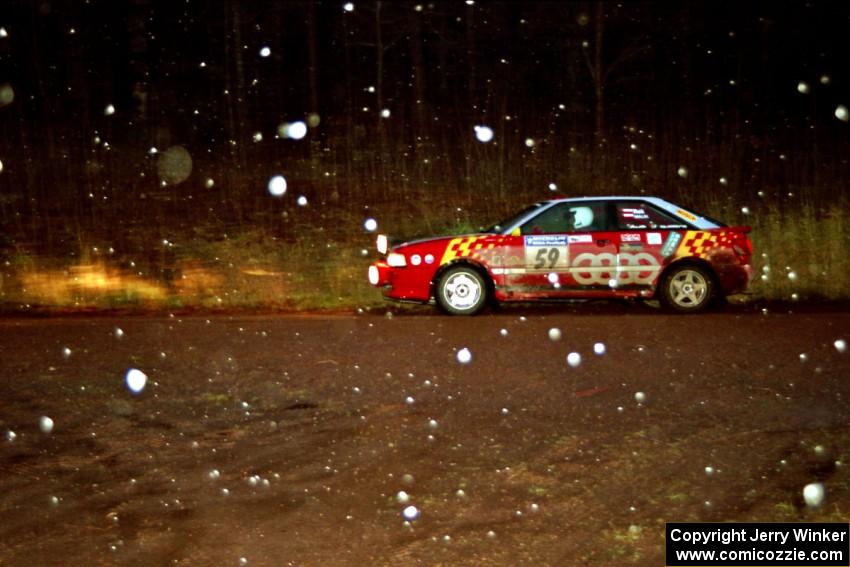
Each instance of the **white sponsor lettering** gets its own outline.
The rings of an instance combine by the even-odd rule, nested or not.
[[[660,233],[647,233],[646,238],[648,245],[662,245],[662,237]]]
[[[592,236],[588,234],[584,234],[580,235],[568,235],[568,243],[591,243],[593,240]]]
[[[621,242],[640,242],[641,240],[640,234],[622,234],[621,237]]]

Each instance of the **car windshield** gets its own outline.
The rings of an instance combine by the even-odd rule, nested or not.
[[[544,203],[536,203],[523,209],[519,212],[512,216],[483,230],[484,233],[501,233],[507,228],[512,226],[515,224],[529,213],[539,208]]]

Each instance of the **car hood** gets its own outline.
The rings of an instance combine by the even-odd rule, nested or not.
[[[394,243],[391,247],[393,250],[404,247],[424,245],[433,245],[446,244],[450,241],[457,238],[469,238],[489,235],[491,233],[469,233],[465,234],[459,234],[435,237],[429,237],[414,239],[398,243]]]

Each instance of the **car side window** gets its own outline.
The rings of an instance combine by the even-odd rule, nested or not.
[[[542,234],[554,234],[567,232],[570,221],[568,208],[563,204],[559,204],[547,209],[524,223],[521,228],[521,234],[525,235]]]
[[[567,233],[574,232],[585,232],[601,230],[605,230],[607,226],[606,211],[605,203],[587,202],[589,203],[561,203],[542,212],[522,225],[521,230],[522,235]]]
[[[570,205],[571,227],[568,232],[587,232],[608,230],[607,202],[583,202],[583,203]]]
[[[654,230],[663,229],[681,229],[689,227],[681,221],[664,212],[657,209],[649,204],[638,201],[630,202],[618,202],[615,207],[617,223],[619,230],[631,230],[650,229]]]

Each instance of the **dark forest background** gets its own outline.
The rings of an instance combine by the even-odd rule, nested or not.
[[[338,245],[353,262],[371,242],[361,227],[365,218],[376,217],[380,229],[402,234],[474,227],[492,221],[522,204],[550,196],[600,194],[655,194],[682,202],[741,224],[784,223],[804,214],[811,224],[847,209],[849,126],[839,107],[849,104],[850,4],[839,2],[452,2],[181,0],[6,0],[0,12],[0,250],[10,265],[24,257],[78,258],[111,249],[113,263],[170,281],[181,254],[202,257],[203,244],[241,237],[307,251]],[[311,125],[304,140],[282,139],[280,125],[301,119]],[[270,196],[266,186],[273,175],[285,175],[289,190],[283,197]],[[495,137],[487,144],[475,139],[475,125],[491,127]],[[841,222],[837,237],[846,238],[846,222]]]

